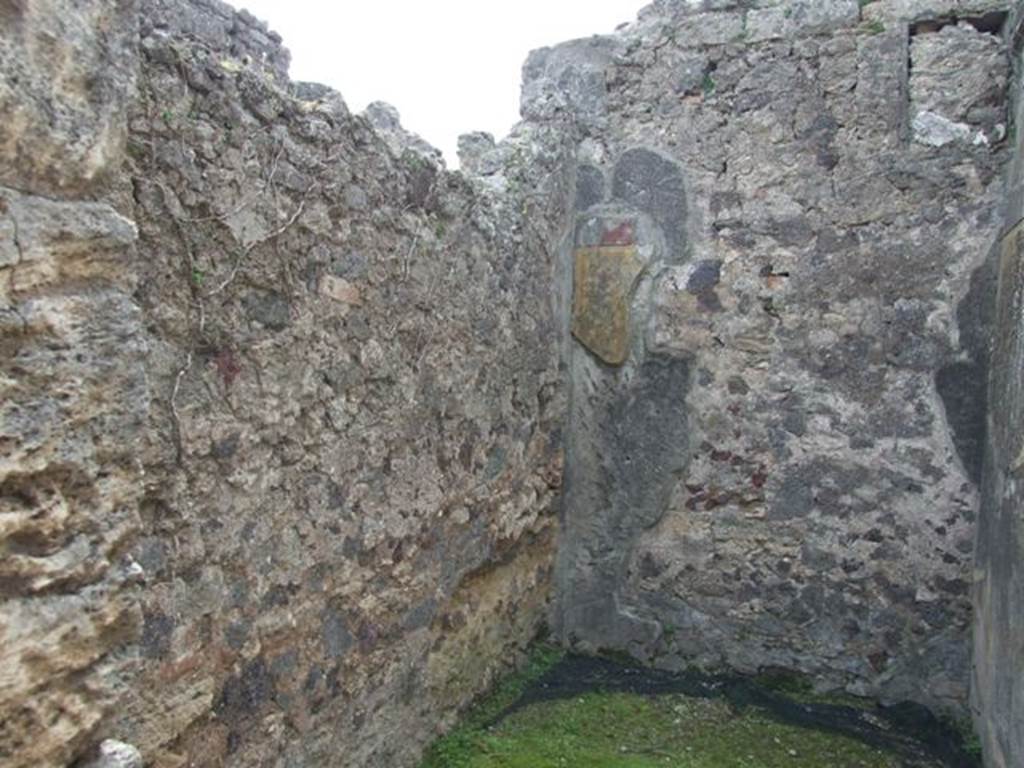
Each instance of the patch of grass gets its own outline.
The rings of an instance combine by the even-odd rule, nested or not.
[[[461,730],[458,745],[450,741],[444,750],[434,749],[422,768],[736,768],[899,768],[899,758],[849,738],[782,724],[753,708],[736,714],[724,700],[691,698],[680,695],[650,697],[621,693],[610,694],[590,693],[571,699],[537,703],[517,711],[490,729]]]
[[[865,29],[868,34],[875,35],[883,33],[885,30],[885,24],[881,21],[876,19],[870,21],[865,24]]]
[[[716,83],[710,74],[705,74],[701,86],[704,96],[710,96],[714,94],[717,88],[717,84]]]
[[[482,739],[489,734],[489,725],[519,699],[525,690],[564,657],[564,651],[551,645],[541,644],[532,649],[527,661],[519,672],[503,679],[469,711],[461,723],[451,732],[434,743],[429,749],[420,768],[469,768],[476,765],[475,760]]]

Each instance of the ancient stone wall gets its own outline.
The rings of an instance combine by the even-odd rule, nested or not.
[[[139,674],[112,730],[162,765],[409,765],[457,709],[515,663],[544,620],[551,591],[555,512],[563,459],[557,436],[564,408],[559,369],[562,340],[550,288],[558,266],[552,233],[564,230],[570,181],[560,159],[567,136],[542,127],[512,139],[501,191],[444,170],[434,150],[401,129],[393,109],[375,104],[364,117],[350,115],[341,97],[325,87],[287,82],[279,40],[218,3],[196,2],[183,15],[181,3],[151,0],[142,15],[140,92],[129,113],[130,206],[140,228],[137,300],[145,322],[153,403],[138,451],[146,469],[141,535],[133,552],[146,574]]]
[[[1024,406],[1024,313],[1024,242],[1020,223],[1024,217],[1024,152],[1019,127],[1024,116],[1024,102],[1021,98],[1021,45],[1024,8],[1019,2],[1005,32],[1013,57],[1015,76],[1012,93],[1015,125],[1014,155],[1007,175],[1004,223],[997,264],[998,284],[991,361],[987,441],[973,579],[974,625],[972,707],[988,767],[1007,768],[1018,764],[1024,749],[1024,625],[1024,532],[1021,527],[1024,504],[1020,482],[1024,451],[1020,429]]]
[[[1000,231],[1001,170],[1008,156],[1006,94],[1009,73],[1000,3],[850,2],[657,2],[625,33],[536,52],[527,65],[524,106],[529,117],[556,101],[574,109],[586,135],[579,147],[578,219],[572,250],[576,299],[564,531],[560,555],[561,633],[580,648],[615,648],[668,667],[697,663],[751,670],[773,666],[809,672],[825,685],[964,712],[968,683],[971,559],[983,437],[990,256]],[[628,313],[628,320],[612,323],[610,306]]]
[[[12,766],[64,765],[110,736],[136,745],[149,766],[408,765],[466,702],[515,664],[545,622],[551,593],[565,392],[559,368],[564,345],[556,247],[570,217],[570,130],[536,124],[488,151],[487,182],[445,171],[435,151],[401,129],[394,109],[379,104],[357,117],[326,87],[287,81],[287,51],[265,25],[218,2],[143,0],[140,9],[124,2],[2,4],[3,111],[0,244],[3,279],[3,579],[0,763]]]
[[[115,702],[126,667],[125,643],[138,631],[139,613],[129,592],[139,574],[125,554],[137,527],[142,472],[136,448],[148,405],[141,315],[131,299],[136,226],[104,200],[115,186],[125,136],[125,105],[134,87],[134,2],[42,0],[30,3],[0,3],[0,276],[0,762],[12,768],[63,765],[85,748],[106,707]]]
[[[550,617],[560,638],[583,650],[617,649],[662,666],[780,667],[810,673],[823,685],[960,712],[967,699],[971,579],[977,599],[975,700],[990,764],[1005,767],[1020,744],[1019,686],[1005,670],[1020,664],[1016,410],[1020,408],[1018,221],[1023,213],[1018,151],[1007,195],[1001,178],[1015,142],[1007,101],[1017,23],[1003,0],[658,0],[624,31],[533,52],[524,68],[523,121],[503,143],[472,133],[459,142],[463,172],[453,173],[381,103],[356,116],[330,88],[287,79],[288,52],[264,24],[215,0],[0,3],[0,189],[0,437],[5,449],[0,467],[0,762],[14,766],[66,766],[111,737],[136,745],[149,766],[406,766],[495,675],[510,668]],[[979,498],[983,501],[977,569],[970,567]]]

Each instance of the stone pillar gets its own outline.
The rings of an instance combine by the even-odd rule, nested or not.
[[[1013,124],[1017,126],[1015,153],[1008,172],[1004,229],[999,256],[997,292],[988,397],[988,429],[983,471],[981,509],[978,522],[973,581],[974,631],[971,697],[976,727],[981,738],[986,767],[1014,768],[1024,756],[1024,546],[1024,419],[1024,319],[1021,312],[1024,292],[1024,146],[1020,132],[1024,111],[1019,77],[1021,62],[1020,42],[1024,17],[1024,4],[1018,3],[1016,16],[1006,28],[1019,78],[1011,90],[1017,111]]]

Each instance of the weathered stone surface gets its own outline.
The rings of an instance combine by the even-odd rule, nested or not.
[[[461,170],[467,173],[477,174],[497,170],[488,168],[485,159],[488,154],[494,152],[496,146],[494,138],[491,134],[484,132],[475,132],[458,136],[458,156]]]
[[[911,111],[915,138],[923,143],[938,147],[957,141],[986,145],[1000,141],[1005,136],[1007,119],[1005,99],[1009,72],[1009,64],[1001,39],[994,34],[980,31],[968,23],[948,24],[935,32],[923,32],[913,36],[910,49],[911,62],[910,83]]]
[[[798,0],[773,7],[751,10],[745,19],[746,40],[757,41],[801,35],[827,32],[857,23],[860,17],[860,9],[857,0]]]
[[[900,24],[858,26],[856,3],[806,4],[803,23],[789,2],[759,8],[663,3],[626,32],[608,80],[600,153],[588,151],[588,161],[613,180],[611,200],[648,217],[663,245],[651,258],[651,285],[640,287],[634,309],[646,335],[635,360],[614,378],[574,359],[565,531],[560,559],[562,637],[587,648],[606,643],[667,666],[727,664],[747,671],[773,665],[810,672],[827,685],[964,712],[968,679],[970,553],[977,507],[978,449],[983,439],[985,357],[963,305],[999,231],[999,170],[1008,157],[994,129],[986,142],[962,141],[908,145],[913,103],[953,121],[992,120],[1005,107],[1004,67],[989,56],[1006,48],[998,38],[973,26],[908,33]],[[685,360],[692,382],[674,388],[687,424],[676,437],[688,453],[671,471],[671,491],[635,525],[614,525],[619,502],[607,489],[608,470],[591,470],[607,452],[593,426],[619,392],[626,393],[644,360]],[[712,30],[731,23],[742,14],[749,42],[706,48],[707,65],[693,61],[696,34],[677,34],[701,20]],[[666,85],[695,70],[703,71],[701,85],[666,96]],[[653,444],[630,452],[632,464],[655,460]],[[665,174],[621,173],[642,164],[664,163]],[[976,88],[986,66],[996,75],[992,88]],[[671,178],[670,184],[637,187],[634,179]],[[630,553],[621,568],[610,553]],[[976,112],[975,97],[995,111]]]
[[[1012,768],[1024,751],[1024,653],[1019,639],[1024,635],[1024,521],[1021,476],[1024,465],[1024,435],[1020,428],[1024,414],[1024,329],[1021,312],[1024,290],[1024,205],[1015,191],[1021,186],[1024,145],[1018,135],[1007,180],[1006,229],[998,254],[998,272],[989,379],[987,439],[985,447],[981,501],[971,589],[975,608],[973,619],[972,712],[982,743],[986,767]],[[1018,100],[1014,120],[1019,124],[1024,108]],[[1015,17],[1024,13],[1024,5],[1016,4]],[[1014,51],[1018,67],[1021,53]]]
[[[337,277],[333,275],[325,275],[321,284],[321,290],[325,295],[342,304],[347,305],[358,305],[362,303],[361,293],[358,288],[348,281],[343,278]]]
[[[596,132],[604,126],[607,93],[606,70],[611,62],[615,43],[613,38],[596,36],[550,48],[544,48],[531,52],[523,68],[523,80],[520,111],[524,118],[543,121],[571,113],[585,131]]]
[[[290,54],[283,46],[280,36],[268,28],[267,24],[244,10],[240,11],[222,0],[194,0],[186,6],[175,3],[140,3],[140,25],[144,38],[155,32],[160,37],[165,31],[177,39],[205,46],[226,56],[219,64],[232,71],[244,66],[283,84],[287,83]],[[188,75],[190,86],[202,92],[211,91],[217,79],[215,67],[207,71],[193,70]],[[304,94],[300,83],[298,98],[305,100],[309,96]],[[247,100],[254,94],[246,94]],[[170,63],[172,56],[164,62]]]
[[[127,294],[134,285],[131,263],[137,228],[107,203],[81,198],[114,187],[124,141],[125,109],[134,81],[135,4],[131,2],[38,3],[0,4],[0,110],[5,115],[0,128],[0,447],[0,754],[0,764],[14,768],[65,766],[86,748],[116,698],[127,671],[124,650],[138,629],[139,613],[129,594],[142,572],[125,553],[139,525],[140,470],[134,452],[148,400],[140,315]]]
[[[106,204],[90,202],[61,202],[39,197],[28,196],[0,187],[0,208],[7,222],[13,248],[9,274],[9,288],[12,300],[47,287],[79,280],[99,279],[128,288],[133,288],[133,278],[127,267],[124,249],[134,243],[137,237],[135,225]]]
[[[435,148],[416,134],[409,132],[402,127],[398,110],[392,105],[382,102],[373,102],[367,106],[364,115],[366,119],[397,157],[401,157],[405,152],[410,151],[422,157],[428,162],[440,162],[441,152]]]
[[[629,354],[631,326],[630,319],[630,306],[636,285],[645,264],[633,246],[599,246],[577,250],[574,259],[574,284],[572,330],[574,336],[592,352],[609,365],[621,365]]]
[[[698,47],[717,45],[741,41],[744,35],[745,15],[741,12],[724,12],[720,13],[704,13],[684,16],[679,22],[677,37],[684,45]]]
[[[662,666],[784,667],[814,674],[821,685],[964,712],[971,592],[975,598],[974,696],[989,765],[1008,768],[1021,751],[1020,660],[1020,420],[1019,237],[996,238],[1024,216],[1020,155],[1010,163],[1006,111],[1010,75],[1001,4],[983,0],[799,1],[659,0],[619,33],[540,50],[524,65],[523,121],[503,143],[475,134],[462,140],[464,173],[451,173],[387,104],[353,116],[335,91],[287,81],[287,52],[264,24],[215,0],[143,0],[141,9],[115,2],[1,4],[0,162],[0,582],[0,760],[6,767],[88,764],[413,766],[423,745],[518,655],[548,618],[568,645],[623,650]],[[970,559],[980,498],[981,520],[974,572]]]
[[[136,57],[131,53],[135,42],[136,0],[90,0],[86,2],[42,0],[35,2],[7,2],[0,9],[0,111],[4,116],[0,130],[0,184],[26,192],[62,195],[82,193],[118,169],[124,142],[124,112],[135,78]]]
[[[82,47],[78,61],[126,88],[137,61],[127,53],[115,67],[96,58],[104,39],[143,53],[141,90],[97,103],[98,126],[72,115],[91,160],[69,136],[21,132],[14,150],[37,149],[30,167],[18,159],[0,196],[0,265],[3,332],[0,487],[3,557],[0,763],[13,766],[56,766],[95,757],[105,736],[136,745],[148,765],[258,765],[274,753],[290,764],[412,765],[437,728],[516,660],[544,621],[551,595],[555,506],[561,475],[560,319],[554,317],[550,287],[562,276],[551,247],[572,202],[569,132],[560,125],[523,128],[488,159],[489,187],[443,171],[433,151],[401,128],[394,110],[378,105],[359,118],[330,90],[287,83],[281,41],[257,21],[212,0],[183,4],[146,0],[139,16],[126,5],[118,21],[107,4],[87,4],[64,23],[110,25],[88,39],[71,36],[60,45]],[[109,200],[81,202],[31,196],[24,189],[84,191],[113,169],[134,183],[130,192],[108,183]],[[30,107],[49,70],[26,54],[31,76],[13,93]],[[42,11],[17,28],[35,41],[44,27]],[[78,93],[53,93],[56,112],[76,104]],[[51,145],[67,152],[65,166],[47,165]],[[127,116],[129,159],[119,155]],[[128,259],[138,236],[140,259]],[[496,196],[496,186],[523,191]]]
[[[131,639],[138,615],[119,591],[132,574],[123,559],[125,546],[138,525],[139,472],[131,454],[147,401],[137,309],[122,293],[87,284],[88,293],[28,298],[21,294],[15,308],[22,325],[5,332],[0,396],[0,439],[8,448],[0,465],[0,537],[4,541],[2,638],[4,678],[0,687],[0,712],[9,729],[0,734],[0,752],[7,766],[57,765],[73,756],[113,700],[116,664],[107,662],[108,654]]]
[[[434,150],[403,129],[393,108],[377,103],[360,116],[330,106],[315,88],[293,86],[253,57],[253,47],[227,30],[252,25],[240,18],[221,28],[217,7],[172,17],[179,3],[146,0],[156,23],[141,29],[142,87],[129,112],[130,214],[140,225],[137,300],[147,329],[147,373],[156,397],[141,428],[138,455],[146,470],[141,535],[130,551],[146,570],[137,674],[124,689],[116,714],[98,734],[131,743],[156,764],[260,765],[274,755],[291,764],[412,765],[439,727],[518,658],[545,619],[551,597],[555,517],[562,462],[559,434],[565,403],[559,368],[563,321],[555,316],[550,287],[563,277],[553,248],[572,202],[569,131],[561,124],[524,127],[509,143],[487,150],[488,176],[447,173]]]

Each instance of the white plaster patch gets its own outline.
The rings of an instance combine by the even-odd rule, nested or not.
[[[971,137],[971,129],[965,124],[952,121],[936,113],[928,111],[920,111],[913,121],[914,138],[917,142],[928,146],[941,147],[957,141],[969,141]]]

